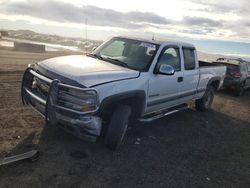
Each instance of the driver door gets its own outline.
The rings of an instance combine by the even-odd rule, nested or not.
[[[153,74],[150,80],[149,81],[148,96],[147,101],[147,108],[146,113],[148,113],[162,109],[168,108],[173,106],[178,105],[178,100],[180,87],[182,86],[183,78],[183,73],[181,70],[181,63],[180,48],[177,46],[167,46],[162,50],[161,54],[158,59],[157,64],[165,64],[170,65],[174,68],[175,72],[174,75],[169,75]]]

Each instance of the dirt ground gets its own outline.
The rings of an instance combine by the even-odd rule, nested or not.
[[[188,110],[177,113],[148,124],[132,124],[125,138],[124,144],[120,150],[113,152],[105,148],[102,142],[102,138],[96,143],[85,142],[77,139],[55,126],[45,126],[44,121],[37,113],[21,104],[20,91],[21,77],[26,65],[47,58],[65,54],[65,52],[57,52],[41,54],[24,53],[11,51],[7,49],[0,49],[0,157],[21,153],[34,148],[40,151],[39,161],[32,163],[28,161],[7,166],[0,167],[0,187],[179,187],[250,187],[250,91],[246,92],[244,96],[237,98],[226,92],[220,92],[216,93],[213,109],[207,112],[196,112],[193,107]]]

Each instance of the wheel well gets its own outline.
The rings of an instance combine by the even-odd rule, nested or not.
[[[215,91],[216,90],[218,89],[220,84],[220,80],[215,80],[211,82],[210,86],[214,87]]]
[[[103,116],[108,115],[108,116],[111,115],[117,105],[122,104],[127,105],[131,107],[131,119],[135,119],[139,117],[144,109],[144,105],[143,100],[139,97],[129,97],[129,98],[118,100],[111,103],[110,103],[103,108],[101,113]]]
[[[138,95],[137,97],[129,98],[123,101],[121,101],[121,102],[130,106],[131,106],[132,113],[131,114],[132,118],[136,118],[140,116],[141,116],[142,113],[144,109],[145,105],[144,106],[144,102]]]
[[[113,96],[111,96],[107,99],[103,101],[100,107],[99,112],[102,116],[103,115],[111,114],[116,106],[120,104],[123,104],[131,106],[132,113],[131,114],[132,118],[134,118],[139,117],[142,113],[145,107],[145,94],[140,93],[134,94],[136,95],[131,95],[127,93],[128,94],[123,95]]]

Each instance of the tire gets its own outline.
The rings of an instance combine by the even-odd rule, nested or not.
[[[124,137],[127,130],[128,125],[131,112],[131,107],[127,105],[118,105],[114,110],[108,127],[105,139],[105,145],[109,148],[113,150],[115,150],[119,148],[122,142]]]
[[[214,87],[210,86],[207,90],[203,97],[201,99],[197,99],[195,102],[196,111],[197,110],[202,111],[206,111],[210,109],[213,102],[214,96]]]
[[[244,86],[242,83],[239,87],[239,89],[238,87],[235,91],[235,96],[239,96],[238,97],[243,95],[244,91]]]

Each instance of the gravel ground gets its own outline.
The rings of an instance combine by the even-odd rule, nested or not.
[[[40,54],[22,53],[4,50],[0,50],[0,152],[0,157],[21,153],[34,148],[40,151],[39,161],[32,163],[28,161],[7,166],[0,167],[0,187],[179,187],[250,187],[250,91],[246,92],[244,96],[237,98],[226,92],[217,92],[212,110],[205,112],[196,112],[193,107],[189,109],[155,121],[147,124],[135,124],[131,125],[121,149],[115,152],[106,149],[102,142],[103,138],[99,139],[97,143],[90,143],[79,140],[55,126],[45,126],[43,119],[28,107],[22,106],[20,96],[21,76],[26,64],[50,57],[61,55],[61,53],[47,54]]]

